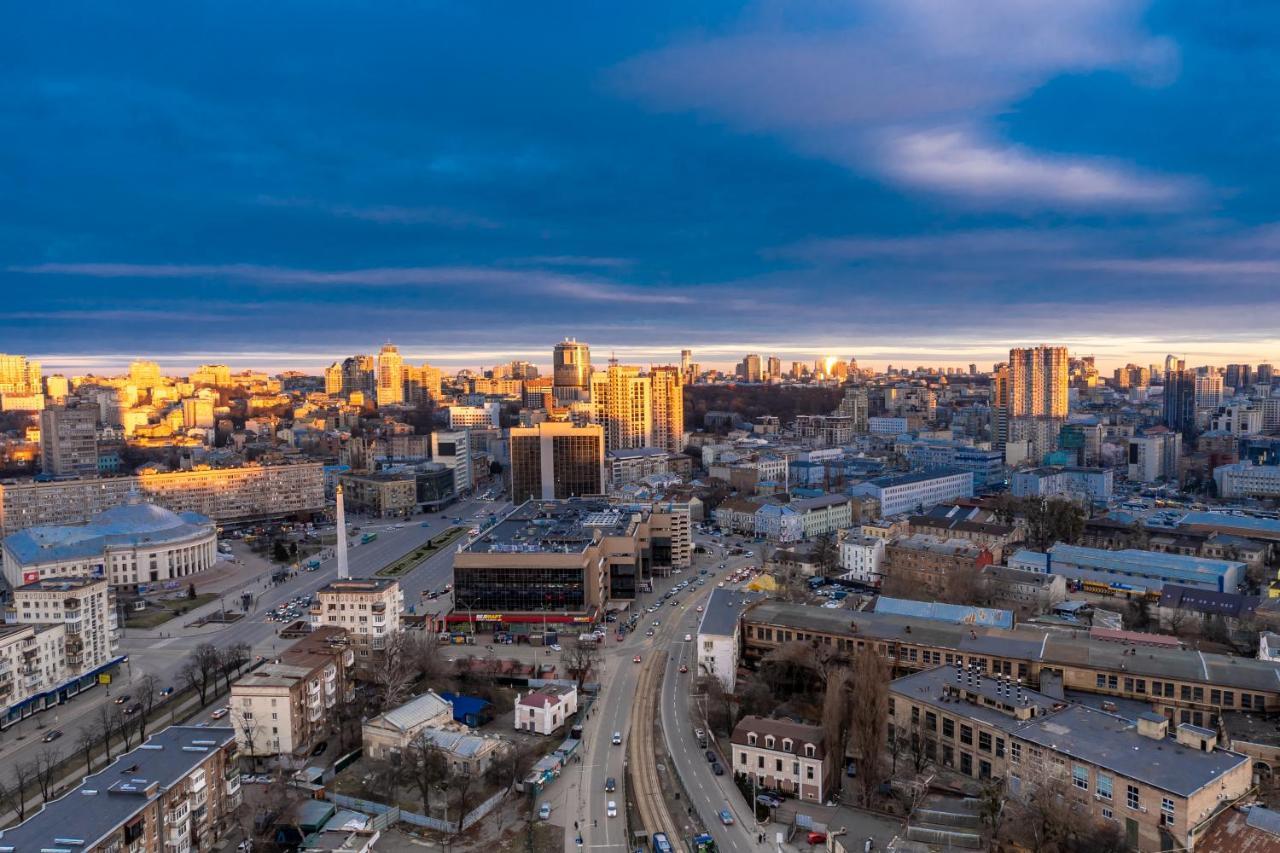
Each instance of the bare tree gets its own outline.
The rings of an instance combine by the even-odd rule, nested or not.
[[[461,833],[463,820],[470,811],[477,804],[473,801],[480,790],[479,783],[481,779],[480,775],[458,770],[449,774],[447,780],[448,794],[456,815],[456,827],[454,835]],[[446,820],[448,815],[446,811]]]
[[[106,756],[107,763],[111,762],[112,758],[111,739],[116,729],[116,723],[115,706],[109,703],[105,703],[98,706],[97,716],[99,728],[101,729]]]
[[[1077,817],[1073,812],[1069,793],[1065,780],[1055,777],[1050,777],[1037,784],[1019,804],[1016,826],[1025,835],[1024,840],[1035,853],[1057,848],[1067,840],[1073,830]]]
[[[881,749],[886,737],[888,709],[888,666],[869,644],[857,651],[853,660],[852,680],[855,687],[851,692],[852,700],[849,712],[849,732],[853,748],[858,756],[858,781],[863,806],[868,807],[876,790],[884,776]]]
[[[424,814],[430,816],[430,802],[431,792],[441,787],[449,776],[448,760],[444,754],[424,732],[420,732],[408,744],[402,768],[408,779],[418,792],[421,801]]]
[[[408,689],[417,674],[411,646],[413,642],[407,638],[404,630],[388,633],[382,652],[373,660],[371,673],[373,682],[376,686],[379,709],[385,711],[393,709],[402,704],[408,694]]]
[[[153,674],[148,673],[141,678],[136,688],[135,695],[140,706],[138,714],[139,736],[140,741],[146,741],[147,721],[154,708],[159,697],[159,681]]]
[[[981,819],[988,832],[988,836],[993,844],[998,837],[1006,813],[1007,791],[1005,780],[997,778],[985,780],[982,784],[978,799],[978,811]]]
[[[233,674],[237,678],[249,659],[251,650],[248,644],[241,642],[229,645],[217,651],[217,669],[224,681],[227,691],[230,691]]]
[[[138,727],[137,714],[127,714],[124,706],[116,706],[113,716],[114,728],[120,735],[124,743],[124,751],[131,749],[133,745],[133,737]]]
[[[846,753],[851,710],[849,691],[850,674],[848,669],[842,667],[831,670],[825,681],[825,689],[822,712],[822,723],[825,745],[829,755],[833,755],[839,767],[843,767],[846,761]]]
[[[26,811],[27,788],[38,775],[38,767],[35,762],[14,762],[12,771],[14,795],[14,802],[18,815],[19,822],[25,821]]]
[[[45,745],[35,758],[35,774],[37,783],[40,790],[43,804],[49,801],[56,777],[56,772],[62,757],[59,749],[52,745]]]
[[[576,679],[577,686],[580,691],[586,680],[601,658],[600,644],[594,640],[589,641],[573,640],[566,643],[563,647],[561,654],[561,661],[568,675]]]
[[[987,601],[987,588],[986,579],[977,565],[965,565],[954,568],[945,576],[941,598],[948,603],[967,606],[984,606]]]
[[[204,688],[200,691],[202,706],[205,702],[210,692],[217,694],[217,679],[221,665],[221,652],[211,643],[206,642],[199,645],[192,652],[190,659],[196,666],[199,674],[200,683]]]
[[[96,734],[92,729],[86,727],[82,727],[77,734],[77,749],[81,751],[85,761],[86,772],[86,776],[92,773],[93,769],[92,763],[93,757],[93,750],[98,741]]]
[[[260,725],[256,722],[251,708],[241,708],[232,710],[232,723],[234,728],[238,729],[238,733],[242,739],[245,746],[246,755],[250,762],[250,767],[257,769],[256,738]]]

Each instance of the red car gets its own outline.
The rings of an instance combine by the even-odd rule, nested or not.
[[[816,831],[810,831],[807,836],[807,841],[809,845],[825,844],[827,837],[825,833]]]
[[[679,668],[679,672],[682,673],[686,673],[688,672],[688,668],[686,664],[681,664]]]
[[[638,654],[633,657],[633,662],[636,663],[640,663],[641,661],[641,656]]]

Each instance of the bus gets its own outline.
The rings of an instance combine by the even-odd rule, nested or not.
[[[652,836],[652,849],[653,853],[674,853],[673,848],[664,832],[658,832]]]
[[[378,535],[377,533],[364,533],[361,538],[361,544],[366,544],[373,541],[377,539]]]

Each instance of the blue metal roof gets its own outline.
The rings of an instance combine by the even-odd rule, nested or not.
[[[930,601],[921,601],[892,598],[882,596],[876,600],[875,612],[920,618],[957,624],[974,625],[999,628],[1012,628],[1014,623],[1013,613],[1006,610],[963,606]]]
[[[4,546],[23,564],[88,558],[100,555],[109,547],[135,546],[185,540],[209,532],[213,523],[208,517],[192,512],[176,513],[154,504],[130,503],[103,511],[83,525],[31,527],[4,538]]]

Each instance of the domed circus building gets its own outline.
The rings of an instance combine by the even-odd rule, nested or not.
[[[216,561],[216,527],[210,518],[193,512],[176,513],[153,504],[143,503],[136,496],[123,505],[103,511],[82,525],[32,527],[8,536],[2,542],[3,570],[8,583],[14,588],[41,580],[77,577],[105,577],[111,585],[131,591],[148,590],[155,586],[177,581],[212,567]]]

